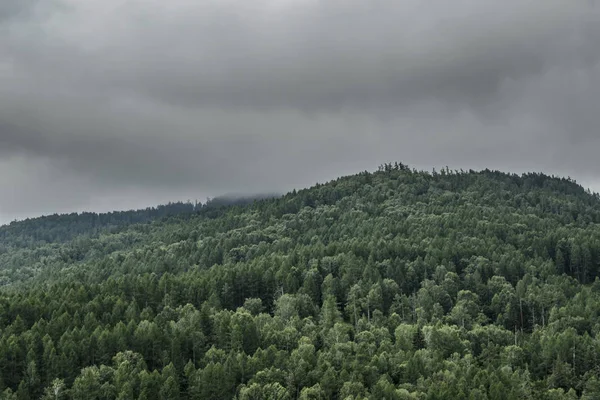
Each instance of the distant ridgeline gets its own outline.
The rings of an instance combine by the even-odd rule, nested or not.
[[[206,204],[176,203],[145,210],[100,214],[84,213],[31,219],[0,227],[0,399],[353,399],[600,399],[600,198],[568,179],[533,173],[519,175],[490,171],[417,171],[399,163],[381,165],[377,172],[363,172],[279,196],[243,198],[229,196],[208,200]]]
[[[0,226],[0,254],[7,245],[19,247],[29,247],[51,243],[60,243],[70,241],[76,237],[85,236],[93,237],[102,232],[115,232],[123,227],[134,224],[143,224],[164,218],[177,216],[181,217],[190,216],[196,213],[205,213],[222,207],[246,205],[259,200],[278,196],[274,194],[261,194],[252,196],[236,195],[229,195],[210,198],[204,203],[176,202],[140,210],[118,211],[107,213],[93,213],[89,212],[65,214],[58,214],[12,222],[8,225]]]
[[[195,211],[195,205],[191,203],[184,203],[178,202],[142,210],[114,212],[101,214],[88,212],[59,215],[58,214],[12,222],[11,224],[0,227],[0,240],[3,245],[7,242],[22,247],[47,243],[64,242],[68,241],[79,235],[86,235],[93,236],[104,230],[109,230],[132,224],[146,223],[159,218],[185,213],[191,213]]]

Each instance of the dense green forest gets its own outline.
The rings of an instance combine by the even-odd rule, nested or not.
[[[249,400],[332,399],[600,399],[600,199],[571,180],[532,173],[519,176],[493,171],[417,171],[396,163],[382,165],[377,172],[364,172],[274,198],[230,204],[226,201],[202,205],[178,203],[136,212],[59,215],[13,223],[0,229],[0,399],[227,399]]]

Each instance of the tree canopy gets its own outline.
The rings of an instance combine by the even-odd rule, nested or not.
[[[437,399],[600,399],[600,198],[570,180],[534,173],[519,175],[490,171],[416,171],[400,163],[382,165],[377,172],[364,172],[277,197],[239,201],[211,201],[206,204],[176,203],[146,210],[105,214],[86,213],[30,219],[0,228],[0,398],[35,399]]]

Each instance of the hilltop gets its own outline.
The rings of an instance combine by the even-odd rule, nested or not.
[[[422,399],[597,398],[600,394],[598,375],[600,318],[600,198],[568,179],[533,173],[518,175],[492,171],[417,171],[396,163],[280,196],[236,202],[218,201],[202,206],[183,202],[136,212],[53,216],[18,222],[0,228],[0,385],[5,398],[142,399],[325,399]]]

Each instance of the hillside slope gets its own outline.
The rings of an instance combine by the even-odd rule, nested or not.
[[[48,220],[31,220],[0,229],[0,271],[3,286],[0,290],[0,383],[4,398],[141,399],[367,399],[427,399],[598,398],[600,394],[600,280],[600,199],[571,181],[538,174],[511,175],[493,171],[445,171],[431,173],[414,171],[401,164],[387,164],[374,173],[365,172],[276,198],[239,205],[210,207],[119,224],[118,229],[82,230],[84,215],[50,228],[61,235],[44,235]]]

